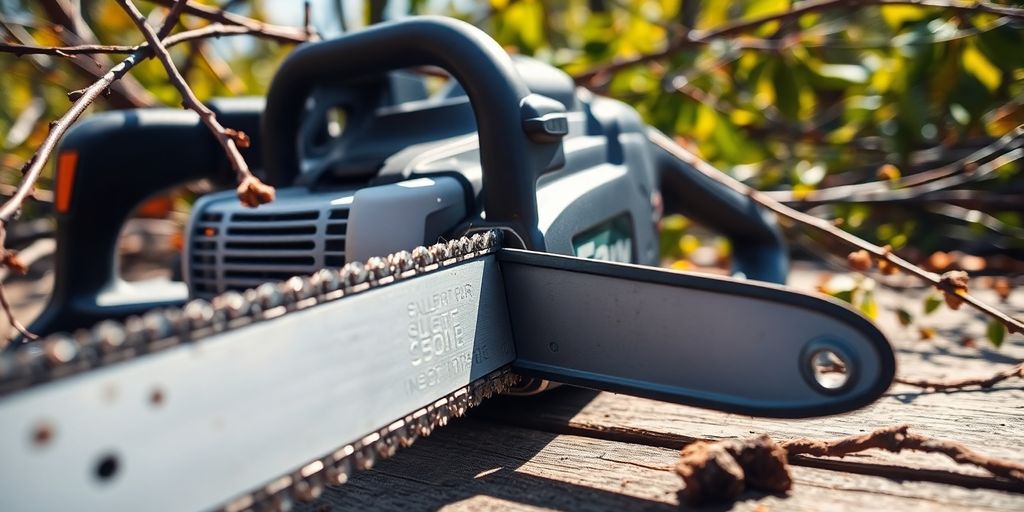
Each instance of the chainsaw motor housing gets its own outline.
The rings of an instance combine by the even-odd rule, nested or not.
[[[184,273],[193,296],[204,296],[316,271],[325,266],[336,266],[447,239],[469,232],[488,220],[481,195],[485,186],[472,107],[463,89],[453,82],[429,97],[421,81],[418,95],[407,72],[355,85],[364,92],[315,94],[300,136],[303,169],[290,186],[279,189],[276,200],[255,210],[240,205],[233,191],[210,194],[196,202],[187,233]],[[532,87],[558,99],[569,129],[561,139],[562,151],[536,182],[539,229],[547,251],[629,263],[657,264],[659,258],[655,225],[658,185],[642,124],[632,108],[577,90],[568,76],[535,60],[517,57],[517,70]],[[346,124],[339,136],[322,136],[329,121],[313,126],[309,118],[325,120],[331,109],[348,108],[347,98],[359,97],[364,105],[380,104],[372,113],[345,114]],[[605,123],[593,110],[602,109]]]
[[[281,64],[265,98],[228,99],[209,102],[224,124],[251,134],[253,147],[242,153],[255,172],[277,188],[277,200],[252,210],[239,205],[231,186],[231,171],[215,140],[193,113],[169,108],[104,112],[83,121],[64,139],[59,152],[77,155],[68,209],[58,212],[56,282],[50,304],[30,329],[42,334],[84,326],[230,290],[240,289],[493,228],[505,231],[505,245],[554,253],[646,265],[659,264],[657,222],[664,211],[683,213],[731,238],[735,273],[754,279],[782,283],[788,267],[787,251],[775,222],[745,196],[726,189],[651,142],[652,131],[631,106],[579,89],[565,72],[527,57],[510,57],[486,33],[447,18],[419,17],[301,46]],[[116,268],[117,234],[133,210],[152,194],[203,177],[230,189],[205,195],[194,204],[186,234],[183,275],[186,283],[124,283]],[[438,67],[452,78],[430,87],[432,78]],[[111,183],[117,183],[118,194],[108,194]]]

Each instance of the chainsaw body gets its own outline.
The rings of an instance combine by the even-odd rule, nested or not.
[[[31,328],[47,337],[0,352],[0,489],[8,510],[83,508],[101,510],[264,509],[310,498],[444,425],[497,392],[542,390],[545,382],[559,382],[740,414],[799,418],[846,412],[868,404],[886,390],[894,375],[893,349],[871,322],[845,304],[782,287],[788,260],[777,226],[746,197],[721,187],[686,162],[701,164],[663,135],[645,126],[629,106],[576,89],[568,76],[533,60],[511,58],[486,34],[463,22],[427,16],[385,24],[340,38],[301,46],[283,63],[264,99],[220,100],[210,104],[225,125],[253,135],[247,162],[279,191],[275,202],[252,209],[241,208],[232,190],[205,195],[194,204],[186,238],[182,282],[126,283],[117,276],[116,243],[122,224],[145,198],[188,181],[207,179],[230,190],[234,179],[215,140],[193,113],[168,109],[134,110],[93,115],[69,134],[60,149],[56,281],[51,303]],[[663,211],[683,213],[732,239],[734,272],[747,280],[658,269],[657,222]],[[427,87],[421,66],[442,67],[453,79]]]
[[[133,209],[152,195],[189,181],[207,178],[230,189],[231,173],[218,145],[192,112],[167,109],[129,110],[96,114],[76,126],[63,142],[59,153],[77,155],[71,185],[67,210],[58,212],[56,282],[51,304],[31,328],[39,334],[67,330],[229,290],[239,290],[332,266],[493,228],[507,231],[506,244],[532,250],[656,266],[659,256],[656,223],[664,210],[683,213],[728,236],[734,245],[734,272],[758,280],[783,282],[787,266],[786,250],[775,224],[747,198],[723,188],[649,142],[646,127],[631,107],[576,87],[568,75],[533,59],[491,54],[478,32],[454,36],[446,24],[424,24],[411,28],[388,27],[297,49],[276,75],[267,98],[224,99],[210,102],[224,125],[250,133],[253,147],[243,152],[250,166],[279,189],[276,201],[252,210],[239,205],[232,190],[202,196],[195,204],[187,230],[182,274],[186,282],[126,282],[117,275],[116,246],[118,233]],[[440,66],[454,77],[429,91],[426,77],[402,69],[423,65]]]

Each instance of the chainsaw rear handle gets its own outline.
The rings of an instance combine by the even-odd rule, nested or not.
[[[483,179],[483,202],[487,224],[512,227],[530,249],[544,250],[543,237],[538,227],[536,183],[539,173],[561,154],[561,131],[568,128],[557,120],[564,107],[559,102],[531,93],[506,52],[484,32],[464,22],[436,16],[424,16],[377,25],[342,38],[305,45],[295,50],[283,63],[271,82],[263,123],[264,157],[270,182],[280,187],[292,184],[300,173],[298,133],[306,101],[317,84],[336,83],[408,67],[431,65],[443,68],[456,78],[466,92],[473,108],[478,131]]]
[[[733,245],[733,271],[741,273],[751,279],[779,283],[785,283],[789,265],[787,246],[778,225],[770,214],[747,197],[727,188],[701,173],[690,164],[672,153],[669,148],[677,145],[671,139],[653,128],[648,128],[648,137],[655,164],[660,177],[662,194],[667,211],[683,214],[727,236]]]
[[[145,286],[120,280],[117,260],[118,237],[125,222],[137,206],[156,193],[194,180],[209,178],[230,184],[232,177],[225,158],[216,141],[194,113],[179,109],[141,109],[98,113],[77,124],[62,141],[57,153],[56,228],[57,245],[54,289],[48,305],[30,327],[31,332],[42,335],[92,324],[104,319],[125,317],[160,306],[181,303],[188,297],[184,283]],[[211,106],[226,125],[255,134],[263,102],[257,99],[248,98],[211,102]],[[257,159],[248,151],[242,150],[250,164]]]

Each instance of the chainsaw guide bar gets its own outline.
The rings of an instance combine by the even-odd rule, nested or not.
[[[842,304],[772,285],[499,247],[501,233],[494,230],[317,273],[156,311],[121,322],[104,321],[92,329],[56,335],[9,352],[0,359],[0,429],[0,495],[15,497],[11,509],[60,508],[86,504],[101,509],[204,509],[214,504],[231,511],[286,508],[292,501],[317,498],[325,485],[343,483],[354,470],[366,469],[492,395],[508,390],[521,375],[738,413],[778,417],[807,417],[844,412],[868,404],[887,389],[894,373],[894,356],[884,337],[869,322]],[[819,381],[813,370],[822,355],[845,367],[844,381],[833,387]],[[56,494],[33,474],[61,480],[64,492]],[[179,475],[173,487],[155,472]]]
[[[54,335],[2,355],[0,367],[0,435],[4,460],[1,464],[0,494],[17,499],[9,504],[18,510],[76,504],[62,502],[61,495],[89,496],[91,505],[109,509],[156,508],[172,510],[203,509],[219,502],[218,510],[287,510],[295,500],[314,500],[326,485],[342,485],[353,471],[371,468],[376,460],[385,459],[493,395],[504,392],[520,378],[506,368],[512,359],[511,341],[479,332],[480,340],[460,348],[461,357],[446,360],[449,366],[435,365],[434,372],[448,371],[440,377],[414,376],[396,386],[391,395],[422,397],[415,408],[386,404],[389,395],[365,397],[372,401],[355,409],[374,409],[378,418],[388,410],[402,410],[388,423],[359,420],[364,414],[342,414],[362,425],[349,427],[364,433],[294,466],[294,470],[254,486],[211,500],[216,492],[225,493],[223,482],[204,484],[194,478],[183,488],[169,492],[154,471],[124,475],[144,478],[130,483],[137,489],[112,500],[105,487],[124,485],[113,477],[118,465],[132,467],[131,457],[155,459],[135,464],[155,468],[167,463],[174,450],[152,457],[140,452],[150,440],[144,441],[120,463],[116,450],[98,456],[81,453],[105,442],[88,439],[92,428],[110,426],[137,433],[147,426],[126,426],[113,417],[119,412],[96,402],[118,402],[117,394],[139,394],[142,390],[102,383],[109,370],[135,371],[134,383],[156,372],[158,384],[161,368],[189,367],[211,359],[221,372],[229,358],[274,357],[257,349],[270,343],[304,343],[312,340],[270,339],[293,331],[295,324],[308,326],[311,322],[298,316],[317,313],[320,306],[344,299],[355,300],[371,290],[396,288],[411,301],[418,291],[393,286],[406,283],[436,291],[427,278],[439,270],[462,265],[459,270],[474,289],[468,293],[487,295],[487,289],[472,279],[483,276],[482,266],[496,264],[485,258],[498,249],[499,232],[488,232],[346,265],[341,270],[324,269],[313,275],[261,286],[243,293],[228,292],[209,301],[195,300],[180,308],[166,308],[121,322],[105,321],[90,330]],[[96,459],[95,477],[81,467],[60,478],[69,488],[58,494],[30,475],[45,474],[46,469],[72,466],[83,459]],[[392,299],[396,310],[430,315],[441,301],[456,300],[455,289],[425,294],[419,303]],[[166,393],[159,387],[148,397],[153,409],[175,406],[177,388],[170,386]],[[182,371],[201,385],[226,386],[216,374],[190,368]],[[66,408],[99,425],[62,424],[59,419]],[[475,325],[447,325],[443,327],[467,338],[475,333]],[[26,437],[25,426],[5,419],[12,417],[38,418]],[[294,431],[297,448],[286,453],[309,449],[310,443]],[[423,368],[427,359],[422,348],[410,363]],[[318,430],[322,438],[331,439],[332,424]],[[64,448],[50,457],[39,457],[39,451]],[[407,330],[400,317],[391,319],[403,334]],[[235,352],[225,353],[231,344],[250,344],[251,351],[235,345]],[[229,441],[213,437],[207,448],[217,450],[217,443]],[[271,420],[272,426],[263,433],[271,436],[280,425]],[[237,471],[244,474],[250,465],[237,461]],[[266,406],[282,406],[280,393]],[[266,330],[255,335],[250,328],[267,324]],[[241,425],[233,434],[242,434],[253,425]],[[362,378],[354,376],[346,381],[358,387]],[[404,350],[386,355],[409,359]],[[286,391],[289,383],[268,382]],[[190,399],[202,400],[201,388]],[[304,355],[313,358],[323,357],[314,351]],[[366,325],[367,329],[384,330],[379,326]],[[503,303],[504,296],[488,296]],[[263,364],[285,364],[271,359]],[[500,285],[490,288],[500,295]],[[503,304],[488,307],[501,311]],[[230,418],[214,420],[230,424]],[[107,392],[107,397],[88,396]],[[478,311],[467,307],[466,314]]]

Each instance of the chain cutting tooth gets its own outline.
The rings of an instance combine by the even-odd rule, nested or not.
[[[124,346],[127,336],[121,323],[111,320],[105,320],[93,327],[92,332],[94,338],[104,352],[112,352]]]
[[[49,364],[56,365],[67,364],[74,360],[78,353],[78,346],[74,339],[69,336],[61,334],[61,335],[50,336],[43,340],[43,352]]]
[[[165,312],[161,310],[146,312],[141,318],[142,324],[142,330],[143,334],[147,340],[156,340],[168,337],[173,333],[173,327]]]
[[[411,255],[414,263],[417,267],[422,268],[430,265],[434,263],[434,259],[433,256],[428,248],[424,246],[418,246],[412,250]]]
[[[381,257],[372,257],[366,261],[366,269],[369,275],[370,279],[377,280],[383,279],[392,275],[392,267],[386,259]]]
[[[428,250],[432,258],[435,263],[440,263],[447,259],[448,259],[448,249],[446,245],[439,243],[440,244],[435,244],[429,247]]]
[[[353,287],[364,283],[368,276],[366,268],[361,262],[350,262],[343,267],[340,274],[342,281],[346,286]]]
[[[310,278],[303,276],[294,276],[286,281],[284,286],[287,294],[290,295],[290,299],[296,302],[304,300],[313,296],[314,294],[314,288],[310,282]]]
[[[339,289],[341,285],[341,277],[338,270],[331,268],[322,268],[313,275],[311,279],[311,283],[314,289],[324,294],[331,293]]]
[[[229,291],[215,297],[212,302],[213,307],[217,310],[222,311],[228,321],[234,320],[250,314],[251,308],[251,299],[236,291]]]
[[[264,311],[272,309],[284,304],[284,297],[278,286],[272,283],[263,283],[255,289],[256,301]]]
[[[402,251],[392,254],[389,258],[390,264],[396,269],[396,276],[409,271],[415,267],[415,264],[412,253],[408,251]]]
[[[326,471],[326,480],[329,485],[342,485],[346,483],[353,471],[353,467],[351,459],[347,457],[334,461],[328,465]]]
[[[203,299],[194,299],[186,304],[183,309],[183,314],[189,326],[193,330],[198,330],[203,329],[212,325],[214,321],[215,311],[211,303]]]

